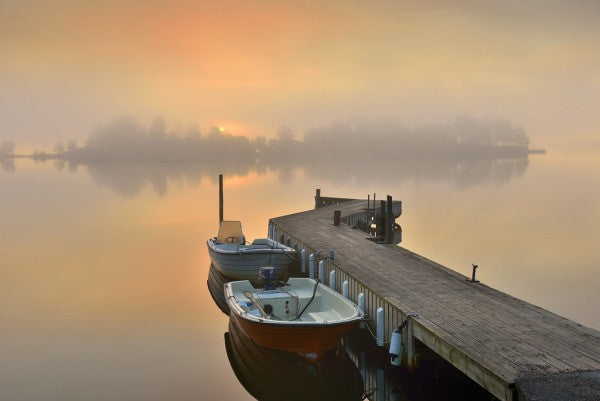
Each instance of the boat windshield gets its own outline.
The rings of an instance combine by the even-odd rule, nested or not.
[[[222,221],[220,225],[219,231],[217,237],[217,243],[239,243],[243,244],[245,242],[240,221]]]

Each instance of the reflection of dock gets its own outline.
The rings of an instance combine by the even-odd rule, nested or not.
[[[467,281],[466,277],[421,256],[399,247],[365,240],[365,234],[345,224],[333,225],[334,210],[340,211],[342,223],[351,221],[365,212],[367,200],[343,202],[313,210],[276,218],[270,220],[277,239],[321,258],[325,283],[329,284],[330,272],[335,271],[335,288],[341,292],[342,283],[348,281],[348,296],[357,303],[359,292],[364,294],[366,313],[374,319],[380,306],[384,319],[384,342],[389,341],[391,335],[409,312],[416,312],[420,317],[411,319],[404,334],[406,340],[405,365],[414,366],[419,361],[414,352],[416,339],[501,400],[522,400],[539,399],[540,389],[544,389],[543,399],[558,400],[567,399],[600,400],[600,333],[479,283]],[[368,324],[376,331],[375,319]],[[328,258],[330,251],[334,251],[335,259]],[[572,384],[580,383],[583,388]]]

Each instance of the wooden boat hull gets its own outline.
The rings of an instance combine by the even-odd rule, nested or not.
[[[264,324],[246,319],[233,312],[230,316],[231,323],[237,326],[249,337],[258,344],[268,348],[301,354],[307,359],[318,360],[328,351],[336,348],[340,339],[355,327],[356,322],[346,322],[337,324],[333,323],[325,325],[308,325]]]

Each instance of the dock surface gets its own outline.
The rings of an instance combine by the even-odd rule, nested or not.
[[[271,219],[270,223],[275,229],[277,239],[321,257],[327,269],[325,282],[329,277],[328,272],[336,270],[335,287],[339,292],[343,281],[349,281],[349,297],[356,302],[359,293],[365,294],[367,313],[373,317],[378,306],[385,310],[385,337],[388,341],[392,332],[409,312],[417,313],[419,317],[412,320],[412,336],[501,400],[529,400],[600,399],[600,332],[584,326],[483,284],[466,281],[467,277],[424,257],[398,246],[366,240],[367,234],[351,227],[358,218],[365,216],[366,200],[354,200],[313,210]],[[333,225],[334,210],[341,210],[342,220],[350,224]],[[573,383],[580,383],[586,390],[575,391]],[[332,260],[327,257],[332,249],[336,257]],[[539,399],[542,387],[546,393]]]

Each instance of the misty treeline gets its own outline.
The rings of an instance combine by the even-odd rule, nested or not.
[[[529,141],[524,129],[501,120],[481,120],[465,117],[458,118],[446,125],[410,128],[395,122],[366,120],[350,123],[337,123],[313,129],[306,133],[303,140],[297,139],[290,127],[282,127],[275,138],[260,136],[254,138],[226,133],[213,126],[204,136],[196,127],[169,129],[163,119],[157,119],[146,128],[133,117],[125,116],[94,130],[82,146],[71,140],[65,145],[58,143],[54,149],[53,156],[66,160],[83,163],[110,161],[177,162],[209,162],[232,161],[239,163],[253,163],[294,164],[317,159],[322,160],[358,159],[365,160],[407,158],[507,157],[527,154]],[[39,152],[46,156],[50,154]]]

